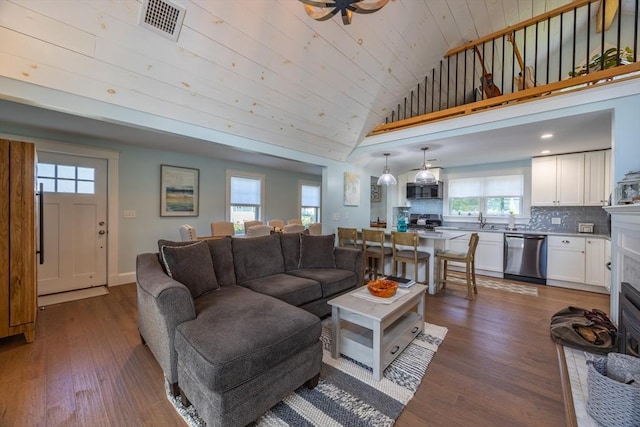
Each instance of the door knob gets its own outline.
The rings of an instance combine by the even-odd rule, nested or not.
[[[98,234],[100,235],[104,235],[106,233],[105,230],[99,230]]]

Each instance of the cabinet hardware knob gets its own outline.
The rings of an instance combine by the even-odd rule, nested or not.
[[[390,351],[391,354],[395,354],[399,349],[399,346],[395,346],[393,349],[393,350]]]
[[[415,326],[417,327],[414,327],[411,331],[411,333],[414,333],[418,331],[419,327]]]

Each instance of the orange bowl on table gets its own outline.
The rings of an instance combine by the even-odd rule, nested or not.
[[[367,288],[371,294],[378,297],[387,298],[391,297],[395,294],[398,287],[397,283],[393,281],[384,279],[379,279],[377,280],[369,281],[367,284]]]

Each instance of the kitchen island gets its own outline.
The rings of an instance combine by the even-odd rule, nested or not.
[[[444,250],[446,246],[446,242],[451,240],[460,238],[466,235],[464,231],[447,230],[445,231],[416,231],[419,238],[419,243],[418,250],[429,253],[430,255],[429,259],[428,290],[429,294],[434,294],[438,291],[435,281],[436,269],[435,254],[437,250]],[[391,232],[396,231],[395,228],[387,228],[384,230],[387,238],[388,245],[391,246]],[[385,263],[385,271],[391,273],[393,262],[391,257],[387,257],[388,263]]]

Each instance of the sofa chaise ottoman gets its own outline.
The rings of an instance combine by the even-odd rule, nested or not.
[[[242,426],[252,421],[304,383],[311,388],[317,384],[322,358],[320,317],[331,313],[327,300],[352,289],[362,283],[362,253],[356,250],[334,247],[334,236],[274,235],[255,238],[228,238],[195,242],[177,242],[159,241],[159,254],[140,254],[137,259],[138,322],[140,334],[161,366],[175,396],[180,393],[185,402],[192,403],[207,425]]]

